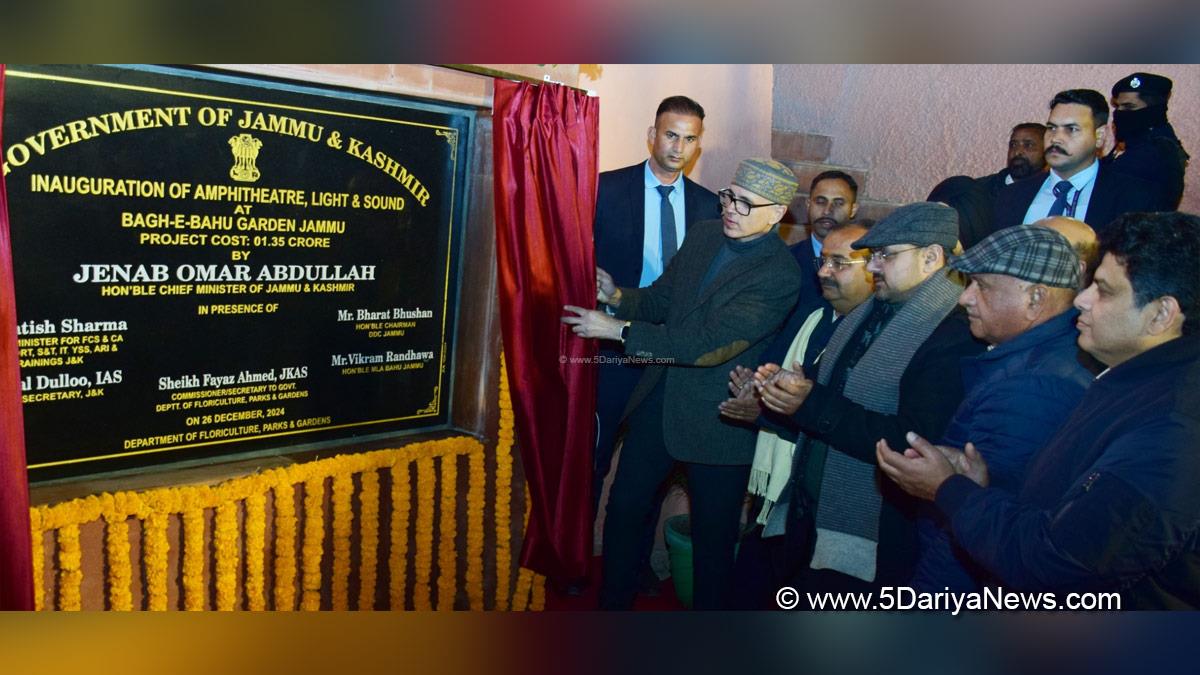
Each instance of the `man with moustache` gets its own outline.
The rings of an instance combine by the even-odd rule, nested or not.
[[[972,338],[964,315],[955,308],[962,289],[946,270],[947,253],[957,245],[957,213],[943,204],[920,202],[898,208],[851,245],[854,250],[871,249],[867,270],[873,274],[874,296],[841,320],[827,346],[815,375],[769,363],[756,370],[755,379],[764,407],[788,418],[800,431],[792,469],[786,523],[787,558],[800,563],[790,571],[790,585],[804,591],[870,592],[882,585],[902,585],[911,579],[917,551],[915,521],[916,501],[876,479],[874,447],[879,438],[902,440],[907,430],[918,426],[939,438],[962,398],[960,362],[984,349]],[[930,372],[940,375],[936,383],[927,379]]]
[[[805,273],[805,283],[797,306],[811,309],[821,303],[821,291],[812,266],[821,254],[824,238],[834,229],[852,220],[858,212],[857,198],[858,186],[853,177],[843,171],[831,170],[819,174],[812,180],[807,200],[808,236],[789,248]]]
[[[735,596],[738,608],[755,609],[770,607],[774,592],[788,580],[787,572],[795,567],[779,535],[787,510],[786,502],[776,507],[788,485],[799,430],[791,420],[762,407],[753,384],[753,370],[739,365],[730,374],[730,398],[719,406],[720,413],[729,419],[761,427],[758,431],[748,490],[750,494],[760,498],[756,521],[759,527],[743,538],[735,569]],[[839,321],[872,296],[872,276],[866,269],[870,252],[851,248],[852,243],[867,233],[868,227],[852,222],[835,228],[825,236],[821,252],[815,263],[823,300],[816,309],[796,308],[772,344],[762,355],[762,363],[790,363],[794,369],[814,372],[827,343]],[[768,530],[769,520],[773,518],[776,525]]]
[[[993,215],[993,231],[1023,223],[1028,224],[1046,217],[1062,215],[1083,220],[1099,233],[1118,215],[1129,212],[1166,210],[1170,208],[1156,185],[1101,166],[1096,154],[1104,144],[1108,117],[1108,102],[1098,91],[1083,89],[1061,91],[1052,99],[1045,138],[1045,159],[1051,170],[1044,181],[1019,181],[1002,189],[997,198]]]
[[[1033,225],[1019,225],[996,232],[948,264],[971,279],[957,302],[966,310],[972,334],[989,345],[989,350],[962,363],[963,388],[967,393],[942,438],[942,444],[958,448],[970,444],[989,462],[992,486],[1016,494],[1024,477],[1026,464],[1080,400],[1093,375],[1079,363],[1075,325],[1078,313],[1072,306],[1079,283],[1080,268],[1076,254],[1067,239],[1051,229]],[[975,592],[986,579],[986,573],[976,568],[962,551],[955,549],[936,510],[928,509],[919,521],[920,555],[912,584],[919,592]]]
[[[637,592],[637,569],[650,544],[643,535],[654,512],[658,491],[679,461],[687,473],[691,509],[694,573],[694,605],[701,610],[727,607],[741,509],[755,440],[751,430],[722,419],[715,410],[725,393],[729,369],[740,359],[756,362],[795,303],[802,275],[776,230],[798,187],[795,175],[784,165],[769,159],[747,159],[740,164],[730,187],[721,191],[722,219],[697,223],[673,262],[655,283],[646,288],[618,287],[606,270],[597,268],[597,300],[613,308],[615,314],[569,306],[564,320],[578,336],[620,341],[628,354],[652,361],[627,404],[628,431],[608,501],[604,530],[604,576],[599,605],[605,609],[629,609]]]
[[[1102,162],[1116,171],[1144,179],[1160,186],[1171,209],[1177,208],[1184,190],[1184,176],[1189,157],[1167,119],[1167,109],[1173,83],[1168,77],[1148,73],[1138,72],[1124,78],[1112,87],[1113,118],[1117,145]]]
[[[1195,489],[1200,473],[1200,304],[1200,279],[1194,263],[1200,258],[1200,216],[1175,213],[1134,213],[1121,216],[1100,234],[1101,261],[1092,284],[1077,297],[1079,346],[1108,367],[1091,383],[1082,400],[1032,461],[1018,495],[991,487],[989,467],[975,450],[932,446],[917,434],[909,434],[903,455],[880,442],[876,456],[884,473],[912,495],[933,502],[949,524],[957,544],[1007,588],[1022,591],[1085,592],[1121,592],[1121,609],[1200,609],[1200,491]]]

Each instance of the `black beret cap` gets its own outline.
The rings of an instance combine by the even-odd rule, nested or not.
[[[1172,89],[1172,80],[1163,76],[1141,72],[1136,72],[1122,79],[1115,84],[1112,89],[1112,96],[1125,92],[1145,93],[1162,96],[1169,95]]]

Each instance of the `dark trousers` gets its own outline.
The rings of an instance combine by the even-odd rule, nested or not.
[[[663,435],[663,388],[662,382],[632,414],[608,503],[603,538],[603,582],[600,594],[601,609],[630,609],[635,598],[640,561],[649,553],[644,532],[656,515],[660,488],[670,475],[676,462],[667,452]],[[723,609],[728,607],[741,509],[750,471],[749,465],[712,465],[684,462],[690,499],[693,552],[694,605],[696,609]]]
[[[644,372],[644,368],[605,362],[599,366],[597,377],[597,431],[594,455],[593,490],[593,512],[597,513],[604,480],[610,470],[624,410],[637,383]],[[619,358],[623,356],[620,352],[601,350],[601,358]]]

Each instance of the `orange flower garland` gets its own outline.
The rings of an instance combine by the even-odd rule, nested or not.
[[[165,611],[167,607],[167,573],[169,544],[167,538],[168,516],[165,512],[151,511],[146,518],[143,527],[143,550],[142,554],[147,588],[148,608],[153,611]]]
[[[468,603],[468,609],[484,610],[483,588],[484,536],[484,505],[486,482],[483,453],[476,452],[469,455],[469,477],[467,503],[467,535],[466,546],[467,566],[465,579]]]
[[[433,543],[434,496],[436,483],[434,462],[432,457],[421,457],[417,462],[417,486],[418,494],[417,509],[415,571],[416,575],[413,601],[415,610],[428,610],[432,608],[431,601],[432,588],[430,586],[432,571]]]
[[[379,476],[376,468],[372,468],[362,473],[359,497],[360,523],[360,568],[359,572],[360,588],[357,609],[365,611],[374,610],[375,598],[379,518]]]
[[[245,497],[245,540],[246,566],[245,589],[248,609],[255,611],[265,610],[264,580],[265,518],[265,489]]]
[[[389,585],[390,609],[395,610],[406,609],[405,600],[407,573],[408,532],[410,513],[410,474],[408,462],[391,467],[391,494],[393,511],[391,521],[389,569],[390,573]]]
[[[274,495],[275,527],[274,606],[275,610],[290,611],[295,609],[296,557],[295,547],[297,527],[294,489],[289,477],[284,474],[283,479],[277,482],[273,490]],[[277,470],[276,476],[285,473]]]
[[[78,524],[67,524],[58,529],[58,566],[59,609],[69,611],[78,611],[82,608],[80,590],[82,579],[81,564],[80,533]]]
[[[331,586],[332,610],[344,611],[349,609],[348,588],[350,572],[350,541],[352,525],[352,510],[351,503],[353,488],[351,474],[336,474],[333,479],[333,560]]]
[[[216,581],[216,608],[220,611],[231,611],[235,608],[236,598],[237,566],[239,559],[237,521],[237,503],[232,501],[219,504],[216,508],[214,523],[214,547],[216,551],[215,573]]]
[[[185,610],[198,611],[205,609],[205,589],[203,581],[204,553],[204,509],[193,505],[199,502],[195,495],[189,494],[184,500],[186,509],[182,515],[184,539],[182,569]]]
[[[495,524],[496,548],[496,587],[493,605],[496,610],[506,611],[510,608],[510,599],[509,593],[512,576],[511,543],[511,498],[513,471],[512,447],[514,440],[514,419],[508,381],[505,356],[501,352],[499,375],[499,391],[498,406],[500,414],[496,453]]]
[[[130,558],[130,544],[127,517],[116,514],[105,514],[105,542],[108,570],[109,600],[110,608],[116,611],[129,611],[133,610],[131,590],[132,572]]]
[[[41,510],[31,509],[30,517],[33,559],[32,561],[34,592],[35,612],[44,609],[44,597],[45,591],[44,584],[45,564],[44,555],[44,535],[42,527]]]
[[[455,594],[457,586],[456,514],[457,506],[457,454],[449,454],[441,457],[441,509],[439,521],[438,563],[439,569],[437,600],[437,609],[444,611],[454,610]]]
[[[302,547],[302,608],[306,611],[316,611],[320,609],[321,575],[321,561],[323,556],[324,538],[324,477],[307,479],[304,484],[304,533]]]
[[[439,575],[436,590],[440,609],[452,608],[460,593],[475,607],[483,607],[483,513],[487,478],[481,442],[463,437],[416,444],[403,448],[329,458],[232,480],[214,487],[194,486],[100,495],[31,509],[31,533],[36,554],[39,538],[52,531],[57,534],[57,606],[62,609],[80,609],[83,574],[79,538],[79,525],[103,520],[106,526],[107,577],[110,607],[133,609],[128,517],[142,521],[142,560],[148,609],[166,610],[168,601],[168,526],[173,513],[181,516],[183,541],[180,572],[184,608],[203,610],[209,601],[204,567],[210,550],[216,553],[212,575],[216,608],[235,609],[243,605],[252,610],[265,609],[264,568],[267,490],[274,492],[274,606],[278,609],[295,609],[297,577],[295,485],[305,485],[303,553],[303,608],[319,609],[322,578],[320,567],[324,541],[324,479],[334,477],[334,554],[341,585],[346,595],[353,510],[344,507],[353,494],[353,474],[360,474],[361,557],[359,607],[373,606],[379,539],[379,470],[389,470],[392,478],[391,542],[387,564],[390,606],[402,609],[410,580],[406,571],[410,526],[411,466],[416,463],[419,508],[415,525],[414,606],[423,609],[431,607],[435,519],[441,518],[437,534]],[[457,455],[469,456],[465,581],[461,588],[457,581]],[[238,586],[242,544],[238,523],[239,503],[245,503],[245,571],[242,588]],[[44,558],[34,560],[36,596],[44,602]],[[212,549],[205,547],[206,511],[213,508]],[[435,502],[439,483],[435,459],[441,458],[441,499]]]

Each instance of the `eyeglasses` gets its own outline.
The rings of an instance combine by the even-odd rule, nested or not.
[[[880,250],[872,251],[870,258],[871,261],[881,262],[885,263],[889,261],[899,254],[905,252],[921,248],[920,246],[912,246],[907,248],[890,251],[884,251]]]
[[[750,215],[752,209],[778,205],[775,203],[751,204],[748,200],[738,197],[730,189],[725,189],[718,192],[718,195],[722,209],[727,208],[731,203],[734,204],[735,210],[739,215],[746,216]]]
[[[818,257],[813,260],[815,268],[818,273],[824,268],[829,267],[839,272],[847,269],[855,265],[866,264],[868,260],[860,259],[849,260],[823,257]]]

